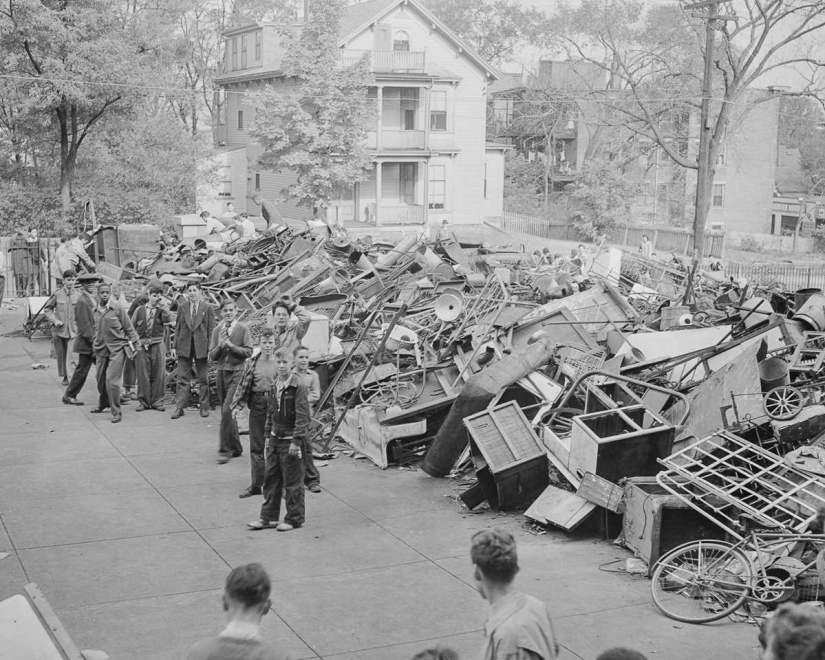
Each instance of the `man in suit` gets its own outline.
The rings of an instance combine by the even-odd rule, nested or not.
[[[175,410],[171,417],[177,419],[183,416],[190,394],[190,382],[193,375],[193,364],[199,383],[200,415],[207,418],[209,414],[209,390],[207,372],[207,361],[209,353],[210,342],[216,323],[214,308],[203,300],[199,282],[192,281],[187,284],[185,296],[180,302],[173,340],[173,354],[176,354],[178,362]]]
[[[95,299],[96,287],[101,278],[97,275],[92,273],[84,273],[77,278],[82,288],[75,305],[75,318],[77,333],[74,343],[74,352],[78,354],[78,362],[68,386],[62,398],[63,403],[69,405],[84,405],[77,397],[84,385],[94,359],[94,343],[96,326],[95,311],[98,303]]]
[[[222,302],[220,309],[222,321],[213,331],[210,354],[210,358],[217,363],[217,387],[221,405],[221,415],[219,451],[218,463],[225,463],[231,458],[242,455],[242,451],[237,424],[232,414],[232,405],[236,389],[240,381],[246,359],[252,356],[253,349],[251,335],[247,326],[237,320],[237,306],[233,300],[227,299]]]

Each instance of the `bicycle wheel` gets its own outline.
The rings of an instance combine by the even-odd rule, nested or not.
[[[743,603],[748,595],[752,572],[750,562],[743,553],[727,542],[702,540],[677,547],[659,560],[653,572],[651,590],[655,605],[666,616],[685,623],[706,623],[721,619],[736,611]]]

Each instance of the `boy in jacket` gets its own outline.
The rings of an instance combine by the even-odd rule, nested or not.
[[[77,333],[74,308],[78,295],[75,290],[76,274],[73,270],[68,270],[62,273],[62,287],[56,291],[43,308],[44,315],[52,324],[52,340],[57,361],[58,375],[62,380],[61,384],[64,388],[68,386],[67,358],[70,340],[74,338]]]
[[[138,336],[128,315],[127,310],[118,300],[118,296],[112,295],[109,300],[98,321],[97,332],[94,342],[95,353],[100,361],[105,361],[106,377],[106,390],[112,414],[111,423],[118,423],[122,420],[121,405],[121,393],[120,389],[124,366],[127,359],[136,355]]]
[[[93,347],[96,329],[95,311],[98,305],[95,296],[97,283],[102,279],[97,275],[84,273],[77,278],[82,288],[75,304],[75,313],[77,332],[74,342],[74,352],[78,353],[78,363],[73,373],[68,386],[62,398],[63,404],[80,406],[84,404],[76,398],[85,384],[87,377],[95,358]]]
[[[165,392],[165,366],[164,329],[173,319],[171,312],[161,301],[163,294],[163,285],[155,280],[149,283],[147,289],[147,302],[136,309],[131,319],[139,338],[135,363],[139,404],[136,409],[137,412],[153,409],[160,411],[165,410],[163,403]]]
[[[249,436],[251,471],[251,485],[239,494],[240,499],[262,494],[264,476],[264,456],[265,436],[264,432],[268,407],[268,396],[276,377],[276,364],[274,355],[276,348],[276,337],[271,329],[265,328],[259,335],[260,352],[247,359],[231,405],[233,415],[237,415],[246,406],[249,410]]]
[[[240,381],[246,359],[252,355],[253,349],[251,335],[247,326],[237,320],[237,306],[233,300],[225,299],[219,309],[222,319],[213,332],[209,357],[217,363],[217,390],[221,407],[221,420],[219,430],[219,464],[227,463],[231,458],[242,456],[243,448],[240,442],[238,428],[231,409],[236,389]]]
[[[305,522],[304,479],[304,464],[302,458],[302,448],[308,434],[310,411],[306,388],[297,375],[291,371],[291,355],[284,349],[279,349],[275,355],[277,376],[275,383],[270,391],[265,429],[266,444],[265,451],[264,501],[259,520],[248,523],[249,528],[255,530],[273,528],[279,531],[289,531],[302,526]],[[285,522],[279,523],[282,495],[286,504]]]

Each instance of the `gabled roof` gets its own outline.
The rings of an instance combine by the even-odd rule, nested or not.
[[[490,76],[496,79],[500,78],[501,74],[417,0],[370,0],[370,1],[348,6],[345,16],[341,22],[339,42],[342,46],[373,24],[378,22],[398,6],[403,5],[414,8],[430,23],[449,40],[454,44]]]

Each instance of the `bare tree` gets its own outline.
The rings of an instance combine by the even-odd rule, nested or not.
[[[825,26],[825,3],[814,0],[734,0],[730,2],[699,2],[693,5],[658,6],[646,9],[643,4],[629,0],[585,0],[577,9],[561,8],[555,17],[562,27],[557,33],[557,44],[569,56],[599,65],[608,77],[605,118],[658,145],[673,162],[686,169],[697,171],[699,191],[711,189],[717,156],[730,123],[754,104],[775,97],[769,92],[754,96],[752,89],[771,73],[791,66],[809,73],[803,89],[779,93],[819,94],[823,62],[814,55]],[[684,121],[701,110],[708,118],[700,128],[705,134],[704,166],[685,144]],[[694,259],[701,259],[706,221],[711,202],[710,194],[698,195],[694,218]],[[709,68],[701,70],[707,52]]]

